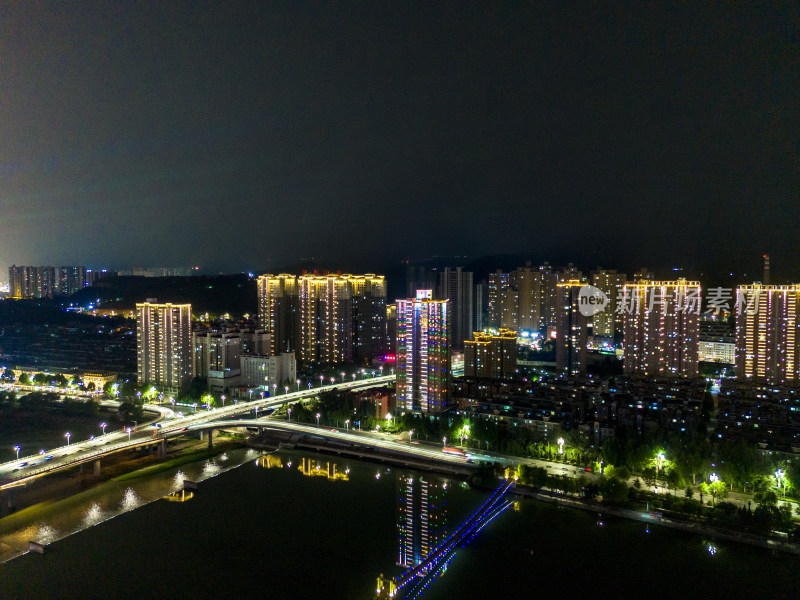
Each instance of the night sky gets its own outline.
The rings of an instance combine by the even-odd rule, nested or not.
[[[569,3],[470,3],[396,2],[176,4],[178,3],[0,3],[0,268],[12,264],[74,264],[123,269],[136,266],[197,265],[206,270],[254,270],[295,263],[301,258],[376,262],[439,255],[527,254],[533,258],[626,268],[681,266],[737,271],[755,268],[764,252],[771,253],[774,275],[800,278],[800,11],[795,3],[758,3],[748,8],[721,3],[685,9],[664,3],[600,5]]]

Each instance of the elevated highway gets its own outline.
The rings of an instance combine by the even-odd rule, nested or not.
[[[114,453],[146,446],[165,445],[166,439],[184,434],[190,431],[236,426],[231,418],[247,413],[262,411],[266,414],[285,404],[307,400],[327,391],[342,390],[354,390],[386,386],[395,380],[394,374],[322,386],[287,393],[276,397],[258,398],[251,401],[234,403],[224,407],[198,411],[185,416],[177,416],[169,409],[156,405],[149,405],[145,408],[163,413],[159,420],[160,428],[142,427],[129,431],[116,431],[91,440],[76,442],[47,451],[42,455],[26,457],[0,464],[0,491],[15,487],[23,486],[36,479],[61,470],[75,467],[85,463],[96,463],[104,457]],[[216,426],[202,426],[207,423],[216,423]]]

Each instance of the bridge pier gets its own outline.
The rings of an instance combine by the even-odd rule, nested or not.
[[[9,489],[4,492],[5,496],[3,503],[10,513],[16,511],[16,504],[12,490]]]
[[[101,473],[101,461],[98,459],[93,462],[93,474],[95,477],[99,477]]]
[[[213,430],[209,429],[207,434],[208,440],[208,448],[210,451],[213,447]]]
[[[167,454],[167,448],[166,439],[163,439],[158,445],[158,457],[161,459],[165,459]]]

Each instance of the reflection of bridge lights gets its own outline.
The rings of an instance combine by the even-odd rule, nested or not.
[[[380,477],[381,475],[379,471],[378,471],[375,476],[376,479],[380,479]]]
[[[708,550],[709,554],[713,556],[714,555],[717,553],[717,549],[715,545],[713,544],[709,544],[708,546]]]

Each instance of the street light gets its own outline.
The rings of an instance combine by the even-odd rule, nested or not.
[[[783,470],[780,467],[774,474],[776,478],[777,482],[777,486],[779,487],[783,484],[783,495],[785,499],[785,475]]]
[[[222,394],[221,398],[223,404],[223,408],[225,405],[226,396]]]
[[[319,427],[319,425],[320,413],[317,413],[316,416],[317,423],[317,427]]]
[[[352,375],[353,382],[355,382],[357,376],[354,372]]]
[[[289,393],[288,392],[289,387],[288,386],[284,386],[285,394]]]
[[[349,420],[345,420],[346,427],[346,431],[349,431],[349,428],[350,420],[348,419]]]
[[[657,474],[656,479],[656,485],[658,485],[659,473],[661,469],[662,464],[665,459],[665,456],[663,452],[659,452],[656,457]]]
[[[447,445],[446,444],[446,442],[447,438],[445,437],[443,437],[443,446]]]
[[[311,390],[312,386],[312,384],[313,383],[309,382],[307,384],[309,390]]]
[[[275,383],[272,384],[273,390],[273,396],[276,396],[277,394],[276,389],[277,391],[277,384]]]
[[[252,401],[252,396],[253,390],[251,389],[248,390],[249,396],[249,400]]]
[[[71,445],[70,444],[70,441],[71,433],[67,432],[65,435],[65,436],[67,439],[67,446]]]
[[[297,386],[296,391],[299,392],[299,388],[300,380],[298,379],[296,380],[296,384]]]
[[[565,442],[566,441],[562,438],[558,438],[557,442],[559,446],[559,454],[562,455],[563,455],[563,450]]]
[[[291,408],[287,408],[288,418],[287,420],[291,421],[291,413],[292,409]]]
[[[324,375],[320,375],[320,387],[324,386],[323,385]]]
[[[345,372],[341,372],[340,374],[342,379],[342,383],[344,382]]]
[[[132,428],[127,426],[126,430],[127,434],[128,433],[129,441],[130,443],[131,437]]]
[[[13,449],[15,450],[16,454],[16,458],[18,461],[19,457],[19,453],[21,449],[22,448],[18,445],[15,445]]]
[[[102,434],[104,437],[105,433],[105,430],[107,426],[108,425],[104,422],[102,422],[101,421],[100,426],[102,430]]]

